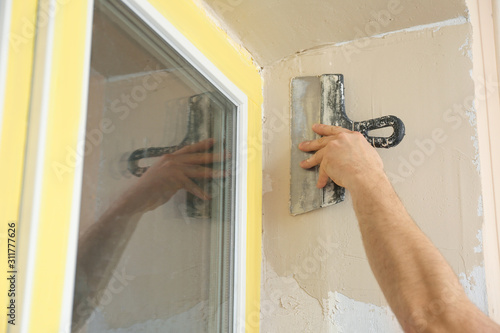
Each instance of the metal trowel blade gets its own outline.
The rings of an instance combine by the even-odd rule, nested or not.
[[[306,170],[300,167],[299,163],[304,160],[310,157],[311,153],[302,152],[298,149],[298,145],[304,141],[317,139],[320,136],[313,132],[312,125],[316,123],[323,123],[330,122],[333,116],[330,108],[323,106],[323,81],[327,78],[323,76],[295,77],[291,82],[291,131],[292,149],[291,153],[290,206],[290,211],[292,215],[296,215],[334,204],[343,201],[345,196],[345,189],[337,185],[330,180],[326,186],[321,190],[316,187],[319,172],[317,167]],[[334,93],[343,94],[342,88]]]

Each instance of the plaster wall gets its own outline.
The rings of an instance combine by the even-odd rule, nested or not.
[[[290,81],[293,77],[337,73],[345,74],[346,113],[352,120],[363,120],[391,114],[400,117],[406,125],[406,136],[398,147],[379,151],[387,172],[399,196],[416,222],[440,250],[459,277],[471,299],[485,312],[487,307],[482,248],[482,206],[475,109],[472,101],[485,88],[474,82],[472,75],[471,43],[472,31],[470,23],[464,17],[344,43],[317,47],[291,55],[263,69],[264,82],[263,155],[263,262],[261,316],[262,332],[396,332],[401,330],[389,308],[369,268],[349,195],[343,203],[294,217],[290,215],[288,206],[290,182],[289,164],[291,147],[289,129]]]

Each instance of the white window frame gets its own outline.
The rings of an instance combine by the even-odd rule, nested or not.
[[[237,332],[239,327],[244,327],[245,319],[246,265],[247,213],[247,172],[248,156],[244,147],[248,147],[248,97],[231,81],[199,50],[152,5],[147,0],[121,0],[125,5],[147,24],[167,43],[197,70],[237,107],[237,128],[236,149],[243,149],[236,154],[236,166],[235,217],[234,232],[235,239],[234,260],[234,275],[233,324],[232,331]],[[75,183],[73,193],[73,205],[72,210],[63,299],[60,327],[59,332],[69,333],[71,328],[71,312],[72,312],[78,233],[83,167],[75,171]],[[87,116],[87,100],[89,75],[87,75],[83,84],[83,99],[78,142],[85,142],[85,120]],[[92,24],[88,24],[86,47],[86,72],[89,73]],[[91,22],[94,0],[89,0],[89,22]],[[83,165],[83,156],[79,156],[76,165]]]

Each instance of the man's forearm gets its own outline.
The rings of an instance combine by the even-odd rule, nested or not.
[[[405,330],[409,332],[428,332],[439,331],[448,332],[451,327],[464,329],[471,321],[462,323],[464,316],[474,316],[477,321],[486,322],[487,318],[469,302],[456,276],[441,254],[413,221],[397,196],[385,175],[381,175],[375,179],[360,184],[350,189],[364,244],[371,267],[390,305]]]
[[[454,273],[437,249],[415,224],[406,211],[393,189],[383,170],[383,162],[378,154],[361,133],[334,126],[315,124],[312,130],[323,137],[318,139],[301,143],[298,148],[306,152],[316,152],[309,158],[300,163],[305,170],[319,165],[318,187],[324,187],[329,178],[350,191],[370,265],[392,309],[406,332],[500,332],[500,328],[468,300]]]
[[[99,289],[99,285],[108,283],[103,277],[110,274],[105,274],[105,272],[113,270],[135,229],[142,214],[138,213],[130,214],[117,205],[109,208],[101,217],[98,221],[91,226],[79,240],[78,252],[77,259],[79,267],[86,276],[89,288],[93,294]]]
[[[77,259],[78,266],[77,267],[75,281],[75,292],[73,314],[73,328],[78,328],[86,321],[94,309],[94,306],[99,303],[103,293],[123,252],[135,229],[142,214],[131,211],[126,201],[120,200],[110,207],[101,217],[97,222],[93,224],[79,240]]]

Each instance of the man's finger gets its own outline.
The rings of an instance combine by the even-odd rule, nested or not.
[[[199,152],[208,150],[209,149],[214,145],[214,140],[213,138],[209,138],[190,145],[188,145],[180,149],[173,153],[173,155],[174,155]]]
[[[224,155],[226,154],[218,153],[191,153],[187,154],[183,154],[176,157],[176,159],[179,163],[190,164],[209,164],[215,162],[219,162],[224,161],[226,157]]]
[[[303,151],[308,152],[313,151],[317,151],[326,146],[326,144],[330,141],[335,139],[335,137],[333,136],[325,136],[318,139],[309,141],[305,141],[299,144],[298,148]]]
[[[342,127],[337,126],[333,126],[322,124],[314,124],[312,127],[313,131],[318,134],[324,136],[335,135],[341,133],[351,132],[351,131]]]
[[[181,180],[183,187],[189,192],[203,200],[207,200],[211,198],[209,194],[204,191],[197,185],[188,177],[187,176],[183,176]]]
[[[226,175],[225,171],[221,170],[215,170],[211,168],[198,165],[186,165],[184,169],[184,174],[190,178],[218,178],[225,177]]]
[[[322,157],[322,151],[318,151],[308,159],[301,162],[300,161],[300,166],[305,169],[308,169],[313,167],[321,163]]]
[[[329,177],[326,173],[323,168],[320,167],[318,179],[317,184],[317,188],[321,188],[325,187],[329,179]]]

